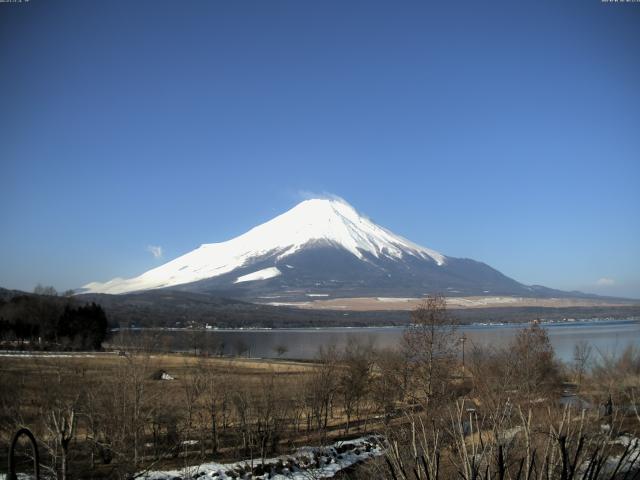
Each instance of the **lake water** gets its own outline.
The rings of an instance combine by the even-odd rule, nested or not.
[[[391,327],[349,328],[340,328],[252,330],[152,330],[124,331],[117,334],[112,341],[114,345],[140,338],[145,333],[154,337],[154,343],[165,349],[176,351],[194,350],[235,354],[240,353],[254,357],[273,358],[278,357],[278,346],[287,350],[279,356],[291,359],[311,359],[315,357],[320,347],[334,345],[338,348],[353,340],[371,344],[378,348],[391,348],[399,345],[404,331],[403,327]],[[629,345],[640,346],[640,319],[620,320],[595,320],[543,324],[558,357],[565,361],[572,361],[575,343],[586,341],[592,346],[594,354],[613,355],[621,352]],[[459,328],[458,334],[467,336],[466,348],[469,352],[473,345],[487,345],[502,346],[509,342],[518,330],[527,325],[515,324],[498,325],[467,325]]]

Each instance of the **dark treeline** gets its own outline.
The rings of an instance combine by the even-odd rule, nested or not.
[[[0,340],[5,347],[77,350],[98,350],[108,335],[109,327],[106,315],[102,307],[94,303],[83,305],[78,303],[71,297],[61,297],[47,291],[46,294],[28,294],[15,296],[7,300],[0,300]]]

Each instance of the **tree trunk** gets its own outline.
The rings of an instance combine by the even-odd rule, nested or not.
[[[211,432],[212,450],[212,454],[216,454],[218,450],[218,438],[217,419],[215,413],[211,413]]]
[[[67,459],[68,441],[63,440],[61,443],[61,479],[59,480],[67,480]]]

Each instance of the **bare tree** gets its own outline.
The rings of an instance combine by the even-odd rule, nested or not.
[[[586,341],[582,340],[575,344],[573,358],[573,367],[575,372],[578,385],[581,385],[583,376],[588,368],[589,362],[591,361],[592,351],[592,346]]]
[[[237,356],[242,356],[246,355],[249,351],[249,347],[243,339],[239,338],[235,341],[234,345],[234,349]]]
[[[447,313],[445,296],[435,295],[426,298],[411,314],[412,323],[404,333],[404,344],[413,369],[412,376],[416,383],[416,387],[422,394],[421,400],[428,404],[434,396],[439,396],[443,394],[450,377],[455,360],[457,351],[456,325],[451,317]]]
[[[144,468],[144,452],[147,433],[154,423],[154,418],[158,418],[157,410],[161,404],[158,391],[153,391],[149,385],[152,380],[151,353],[153,346],[145,341],[138,350],[127,352],[126,356],[120,357],[114,372],[114,377],[112,382],[97,385],[96,395],[99,399],[100,423],[103,433],[101,441],[101,451],[107,460],[114,459],[120,474],[124,476]]]
[[[40,396],[42,400],[39,409],[39,422],[42,429],[37,433],[49,461],[45,468],[51,476],[60,480],[66,480],[69,476],[69,455],[71,442],[75,439],[77,431],[78,414],[81,400],[85,393],[85,386],[81,384],[75,376],[75,370],[55,360],[38,361],[35,364],[38,380],[41,387]],[[79,383],[75,388],[71,386],[75,383]]]
[[[255,436],[260,452],[261,461],[264,463],[267,453],[276,451],[288,416],[289,408],[289,402],[284,399],[279,394],[282,389],[278,383],[275,372],[271,372],[266,378],[263,378],[260,384],[260,391],[255,401],[255,422],[254,424]]]
[[[190,346],[193,351],[193,356],[198,356],[201,351],[204,344],[203,333],[197,329],[193,329],[188,332],[188,341]]]
[[[212,453],[217,453],[220,442],[219,437],[220,425],[222,422],[223,430],[225,425],[225,412],[228,401],[228,383],[225,378],[220,376],[209,370],[207,377],[206,392],[207,403],[210,422],[210,430],[212,449]]]
[[[349,432],[351,421],[354,417],[359,420],[361,407],[369,391],[372,368],[372,352],[373,350],[371,346],[364,346],[358,342],[350,341],[346,346],[343,355],[342,366],[339,370],[339,390],[343,403],[344,412],[346,416],[346,422],[345,433]]]
[[[77,423],[76,412],[76,408],[77,397],[76,401],[72,401],[71,403],[57,408],[53,408],[50,412],[50,418],[51,432],[52,436],[55,440],[56,444],[60,446],[60,456],[61,460],[60,469],[60,480],[66,480],[68,473],[68,455],[70,442],[75,438]]]
[[[521,329],[517,334],[511,346],[510,351],[511,357],[507,360],[514,365],[519,391],[527,396],[538,395],[543,391],[554,386],[558,380],[558,366],[555,358],[555,354],[546,330],[537,323],[533,323],[530,327]]]
[[[197,406],[198,400],[205,390],[205,380],[199,369],[195,369],[188,374],[185,374],[180,380],[184,394],[185,404],[187,412],[187,429],[190,429],[192,426]],[[190,367],[189,363],[185,361],[185,371],[189,371]]]
[[[236,450],[241,444],[244,455],[250,455],[253,459],[253,432],[251,428],[251,418],[253,415],[253,407],[252,396],[249,388],[245,385],[234,385],[231,401],[238,424],[237,432],[240,438],[240,442],[236,442]]]
[[[288,347],[285,345],[281,344],[274,347],[274,352],[278,355],[276,356],[281,357],[288,352]]]
[[[321,348],[318,355],[317,366],[307,378],[306,384],[307,392],[307,399],[310,416],[308,418],[308,428],[312,418],[316,428],[321,434],[323,441],[334,399],[337,392],[336,370],[338,356],[334,346],[327,348],[328,349]]]
[[[406,360],[406,356],[399,350],[386,350],[376,351],[374,369],[375,373],[371,379],[370,395],[377,409],[383,413],[385,422],[389,420],[396,409],[396,405],[404,400],[407,390],[409,382],[409,365]]]
[[[51,296],[57,296],[58,294],[57,290],[52,286],[44,286],[40,284],[37,284],[34,288],[34,293],[38,295]]]

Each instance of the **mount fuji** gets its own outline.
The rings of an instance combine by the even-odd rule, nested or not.
[[[119,294],[160,289],[180,290],[189,292],[208,293],[260,301],[273,300],[299,300],[311,297],[328,298],[387,296],[420,297],[429,293],[442,293],[449,296],[490,295],[513,295],[531,297],[570,296],[577,295],[537,286],[523,285],[485,264],[474,260],[450,257],[416,244],[374,223],[343,200],[331,199],[311,199],[300,203],[290,210],[226,242],[206,244],[165,264],[130,279],[116,278],[104,283],[94,282],[86,285],[77,292]]]

